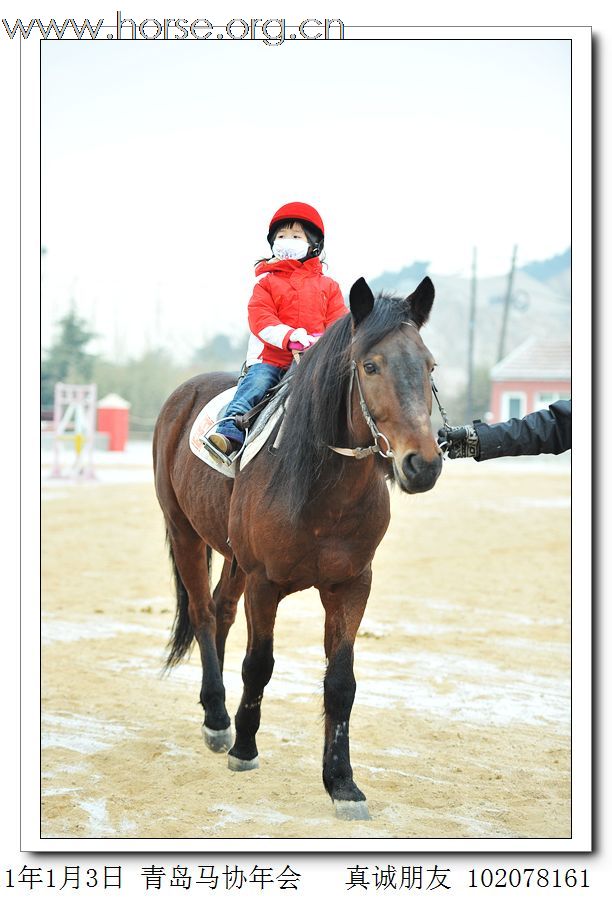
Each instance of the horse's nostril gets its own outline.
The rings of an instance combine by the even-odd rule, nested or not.
[[[417,472],[416,461],[417,457],[415,453],[410,453],[404,457],[402,464],[402,468],[406,476],[410,478],[415,476]]]
[[[431,488],[436,481],[440,473],[442,464],[442,460],[441,456],[436,456],[432,461],[427,460],[417,453],[413,452],[406,455],[402,461],[402,470],[407,483],[404,488],[409,492],[423,492]]]

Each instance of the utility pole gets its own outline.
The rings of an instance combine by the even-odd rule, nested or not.
[[[474,246],[473,252],[470,303],[468,322],[468,353],[467,376],[466,415],[465,419],[466,423],[472,421],[473,409],[473,382],[474,360],[474,341],[476,309],[476,296],[477,280],[476,276],[477,268],[477,251]]]
[[[517,245],[514,244],[510,271],[508,278],[507,290],[504,303],[497,361],[499,361],[504,357],[508,317],[511,303],[517,250]]]

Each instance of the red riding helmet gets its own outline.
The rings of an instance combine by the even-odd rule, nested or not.
[[[270,221],[267,239],[270,245],[274,226],[277,223],[288,220],[298,220],[303,221],[313,226],[321,234],[321,238],[324,238],[324,224],[317,210],[311,206],[302,202],[290,202],[277,210]]]

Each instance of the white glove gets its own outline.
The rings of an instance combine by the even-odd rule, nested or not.
[[[312,336],[303,328],[298,328],[291,333],[289,337],[289,341],[300,343],[304,348],[308,348],[317,340]]]

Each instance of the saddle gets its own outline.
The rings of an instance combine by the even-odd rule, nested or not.
[[[216,396],[207,403],[195,419],[190,432],[189,443],[191,451],[204,462],[227,477],[233,478],[248,465],[263,447],[277,425],[282,421],[289,392],[290,379],[285,377],[275,386],[267,392],[260,402],[244,415],[233,416],[238,428],[245,431],[245,441],[241,449],[232,455],[228,464],[222,462],[206,447],[206,439],[225,418],[225,412],[235,393],[237,386],[232,386]],[[273,447],[279,445],[280,429]]]

